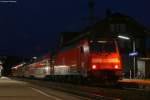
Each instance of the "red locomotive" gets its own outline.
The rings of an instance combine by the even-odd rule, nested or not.
[[[119,79],[121,77],[121,73],[122,69],[120,57],[117,44],[115,40],[113,39],[104,38],[92,39],[86,38],[88,39],[83,39],[64,47],[57,52],[55,56],[55,61],[53,70],[53,75],[55,75],[57,77],[66,77],[73,80],[79,79],[79,78],[91,80],[111,80],[115,81]]]

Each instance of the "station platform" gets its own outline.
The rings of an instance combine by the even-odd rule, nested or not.
[[[150,86],[150,79],[123,79],[118,81],[121,83],[125,83],[134,84],[143,85]]]

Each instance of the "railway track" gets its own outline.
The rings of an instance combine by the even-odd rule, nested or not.
[[[132,98],[134,98],[136,100],[149,100],[146,98],[150,98],[150,90],[147,90],[139,88],[138,86],[134,86],[133,84],[129,86],[122,84],[117,85],[112,87],[106,86],[96,86],[77,84],[63,83],[55,82],[40,80],[24,79],[17,78],[17,80],[25,81],[30,83],[42,86],[49,88],[51,88],[66,92],[75,94],[81,96],[91,98],[93,100],[128,100]]]

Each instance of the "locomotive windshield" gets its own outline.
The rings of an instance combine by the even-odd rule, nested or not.
[[[93,41],[95,42],[91,42],[90,45],[90,51],[93,52],[116,52],[116,50],[115,43],[112,41]]]

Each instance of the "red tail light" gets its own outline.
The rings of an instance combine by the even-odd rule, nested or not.
[[[92,65],[92,69],[96,69],[96,65]]]

